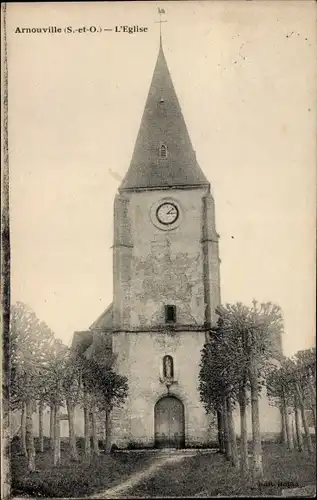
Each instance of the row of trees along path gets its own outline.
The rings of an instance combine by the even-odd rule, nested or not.
[[[50,407],[50,442],[54,465],[59,465],[61,458],[60,435],[60,420],[62,409],[67,409],[69,425],[69,445],[72,459],[78,460],[79,456],[76,445],[75,424],[75,407],[82,407],[84,415],[84,425],[85,457],[92,453],[99,454],[97,427],[97,418],[104,417],[105,429],[105,451],[110,452],[111,441],[110,415],[113,408],[122,405],[127,395],[128,387],[126,378],[115,373],[113,369],[113,356],[100,346],[99,350],[102,354],[97,360],[89,359],[72,351],[56,338],[49,327],[38,319],[35,313],[19,301],[11,307],[11,350],[10,354],[11,368],[10,399],[11,411],[21,410],[21,442],[22,452],[27,456],[28,470],[35,471],[35,453],[33,423],[33,414],[38,408],[39,422],[39,443],[40,451],[44,451],[43,419],[44,408]],[[90,421],[93,445],[91,450],[90,433]]]
[[[201,398],[207,413],[217,415],[219,446],[234,467],[240,467],[243,475],[249,477],[250,471],[255,479],[263,478],[262,450],[260,428],[259,401],[263,387],[267,386],[267,392],[272,404],[279,406],[283,417],[283,441],[291,450],[294,445],[289,424],[289,415],[293,408],[295,412],[297,438],[299,451],[304,447],[300,427],[300,416],[303,424],[308,452],[313,450],[305,412],[307,408],[312,408],[315,416],[316,385],[315,364],[315,349],[300,352],[292,359],[287,359],[282,355],[281,340],[283,329],[283,319],[281,309],[272,303],[258,303],[254,300],[251,308],[240,303],[221,306],[217,309],[218,319],[217,326],[213,329],[203,348],[199,378],[199,387]],[[252,439],[251,465],[249,462],[248,447],[247,407],[251,405]],[[233,421],[233,411],[238,405],[240,414],[240,443],[238,448]]]
[[[295,447],[301,452],[305,445],[309,453],[312,453],[313,448],[307,416],[307,409],[311,412],[313,419],[316,432],[316,349],[313,348],[305,350],[299,351],[291,358],[283,357],[279,366],[272,369],[267,373],[267,387],[268,395],[274,405],[280,408],[282,424],[282,441],[290,451]],[[291,428],[290,419],[293,415],[292,421],[296,423]],[[304,440],[302,433],[302,426],[304,431]]]

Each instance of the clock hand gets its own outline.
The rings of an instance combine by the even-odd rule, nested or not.
[[[174,208],[170,209],[167,213],[167,215],[171,214],[175,212],[175,209]]]

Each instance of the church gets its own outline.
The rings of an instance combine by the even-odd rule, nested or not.
[[[220,303],[220,264],[215,217],[215,205],[209,182],[198,163],[173,84],[160,39],[158,55],[131,161],[114,201],[113,282],[113,301],[106,310],[91,326],[88,332],[75,332],[72,344],[88,355],[97,355],[101,337],[106,341],[107,349],[114,355],[116,371],[128,379],[129,393],[123,407],[112,411],[111,442],[123,449],[132,442],[144,447],[177,447],[207,445],[216,440],[217,427],[212,417],[207,415],[201,402],[198,390],[198,379],[202,349],[210,328],[216,321],[215,309]],[[265,431],[278,433],[280,424],[277,408],[269,408],[266,400],[268,420]]]

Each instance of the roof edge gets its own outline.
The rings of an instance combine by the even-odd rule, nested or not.
[[[104,310],[92,324],[89,328],[90,331],[97,329],[97,330],[99,329],[97,325],[98,325],[103,318],[110,312],[113,306],[113,302],[111,302],[108,307]]]
[[[195,184],[181,185],[183,184],[169,186],[165,186],[157,185],[159,186],[141,187],[119,187],[118,190],[119,193],[125,192],[129,192],[152,191],[160,191],[164,190],[165,191],[178,189],[181,190],[185,190],[200,189],[204,187],[208,187],[210,190],[210,182],[206,181],[208,182],[202,182],[199,184]]]

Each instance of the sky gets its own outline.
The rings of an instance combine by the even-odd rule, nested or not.
[[[210,181],[216,204],[216,223],[220,241],[222,303],[270,301],[281,305],[285,323],[283,342],[285,355],[290,355],[315,344],[316,105],[317,80],[316,61],[316,2],[303,1],[135,2],[30,3],[8,4],[9,134],[12,290],[12,301],[24,301],[68,345],[75,330],[86,330],[112,301],[112,267],[113,201],[119,185],[129,165],[158,52],[159,40],[158,7],[165,9],[162,26],[164,51],[199,164]],[[18,33],[16,28],[36,28],[49,26],[61,27],[62,33]],[[99,33],[63,33],[67,25],[74,29],[93,26],[113,29]],[[147,27],[147,31],[132,34],[114,31],[116,25]]]

